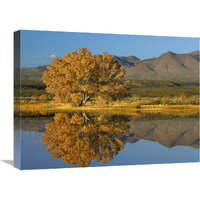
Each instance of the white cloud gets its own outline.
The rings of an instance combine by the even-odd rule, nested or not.
[[[52,54],[53,55],[48,56],[53,59],[54,58],[56,58],[56,55]]]

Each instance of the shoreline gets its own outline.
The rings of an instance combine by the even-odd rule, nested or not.
[[[124,114],[133,115],[137,113],[142,113],[146,114],[155,113],[153,114],[159,113],[164,114],[185,115],[183,114],[192,115],[199,115],[199,105],[140,105],[136,104],[124,105],[97,105],[93,106],[77,107],[67,104],[59,104],[41,103],[39,104],[15,104],[14,111],[17,112],[68,112],[77,111],[98,112],[108,113],[119,114]]]

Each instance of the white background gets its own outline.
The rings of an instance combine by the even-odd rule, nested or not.
[[[0,199],[18,199],[22,200],[27,199],[88,199],[141,199],[197,199],[199,195],[200,163],[150,165],[118,167],[86,168],[84,169],[64,169],[19,171],[3,161],[13,159],[13,53],[13,32],[19,29],[42,30],[105,33],[113,33],[132,34],[174,36],[200,37],[199,17],[200,0],[194,0],[187,1],[183,0],[169,0],[165,1],[157,0],[140,0],[136,1],[130,0],[101,0],[97,1],[93,0],[58,0],[54,1],[50,0],[46,1],[38,0],[31,1],[15,0],[7,0],[1,2],[0,11],[1,28],[0,47],[1,64],[0,65],[0,78],[1,84],[0,97],[0,117],[1,127],[0,132],[1,136],[0,143]]]

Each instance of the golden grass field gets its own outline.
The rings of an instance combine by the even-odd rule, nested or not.
[[[121,114],[134,115],[138,113],[149,114],[154,113],[160,113],[166,115],[177,115],[181,116],[194,115],[199,115],[199,105],[142,105],[135,103],[128,104],[122,105],[91,105],[83,107],[76,107],[71,104],[59,104],[52,102],[24,102],[19,104],[15,103],[14,106],[14,111],[17,112],[21,111],[22,112],[39,112],[43,113],[47,112],[51,112],[76,111],[101,112],[105,113]]]
[[[72,103],[60,104],[54,102],[53,97],[45,92],[45,85],[41,82],[30,82],[26,81],[28,82],[23,82],[21,90],[21,96],[15,96],[15,112],[43,112],[41,113],[49,112],[53,113],[54,112],[80,111],[109,113],[124,114],[135,115],[138,113],[150,113],[154,114],[157,113],[161,113],[164,115],[191,115],[199,116],[199,86],[192,86],[170,87],[166,86],[160,87],[142,87],[132,87],[130,91],[130,95],[122,100],[117,100],[113,101],[102,98],[95,98],[88,101],[84,107],[79,107]]]

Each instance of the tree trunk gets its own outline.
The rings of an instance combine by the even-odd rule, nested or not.
[[[84,125],[88,123],[86,122],[90,120],[90,119],[86,114],[85,112],[82,112],[83,122]]]
[[[81,102],[79,106],[85,106],[85,105],[89,99],[90,99],[92,95],[90,96],[86,95],[88,94],[84,92],[83,95],[83,100],[82,98]]]

